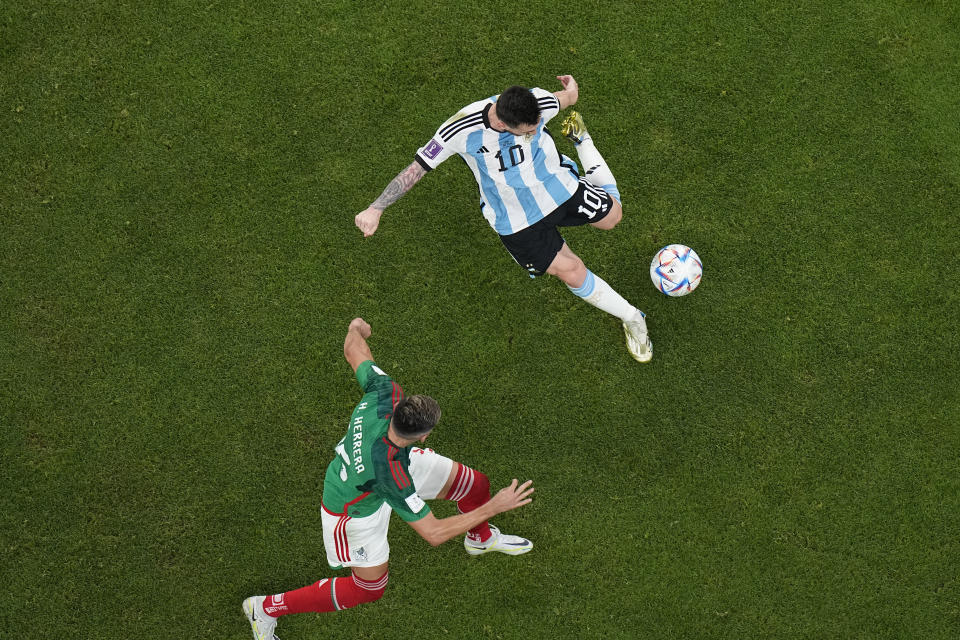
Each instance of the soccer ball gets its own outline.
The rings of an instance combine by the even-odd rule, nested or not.
[[[683,296],[693,291],[699,285],[702,274],[702,263],[698,255],[690,248],[681,244],[670,244],[659,250],[652,260],[650,268],[650,276],[656,288],[666,295],[673,297]]]

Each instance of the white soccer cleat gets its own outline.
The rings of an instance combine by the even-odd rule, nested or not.
[[[623,322],[627,346],[630,353],[635,360],[642,363],[648,362],[652,359],[653,353],[652,341],[649,337],[645,320],[645,314],[639,311],[639,317],[632,320]]]
[[[277,623],[277,618],[268,615],[263,608],[263,603],[267,596],[254,596],[243,600],[243,609],[250,623],[255,640],[279,640],[274,633]]]
[[[469,534],[464,538],[464,547],[468,554],[472,556],[477,556],[491,552],[499,552],[511,555],[520,555],[529,552],[533,547],[533,543],[526,539],[518,536],[502,534],[497,527],[489,525],[492,535],[486,542],[482,543],[475,542],[471,540]]]

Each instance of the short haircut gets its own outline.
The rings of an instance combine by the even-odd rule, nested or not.
[[[403,398],[395,407],[393,417],[393,428],[400,437],[411,439],[420,437],[432,431],[439,420],[441,413],[438,403],[431,397],[424,395],[413,395]]]
[[[537,99],[529,89],[521,86],[511,86],[500,95],[495,105],[497,117],[505,124],[510,127],[516,127],[522,125],[534,125],[540,120],[540,110]]]

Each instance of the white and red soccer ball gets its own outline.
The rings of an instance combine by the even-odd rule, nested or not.
[[[670,244],[659,250],[655,255],[651,263],[650,270],[651,279],[658,290],[667,295],[673,297],[683,296],[693,291],[699,285],[702,275],[702,262],[694,250],[682,244]]]

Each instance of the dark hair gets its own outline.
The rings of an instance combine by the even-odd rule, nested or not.
[[[438,404],[433,398],[423,395],[414,395],[403,398],[395,407],[393,417],[393,427],[397,434],[405,438],[418,438],[430,432],[435,426],[439,420],[441,412]]]
[[[529,125],[536,124],[540,117],[540,110],[537,99],[529,89],[521,86],[511,86],[500,95],[495,105],[497,117],[509,127],[516,127],[524,124]]]

